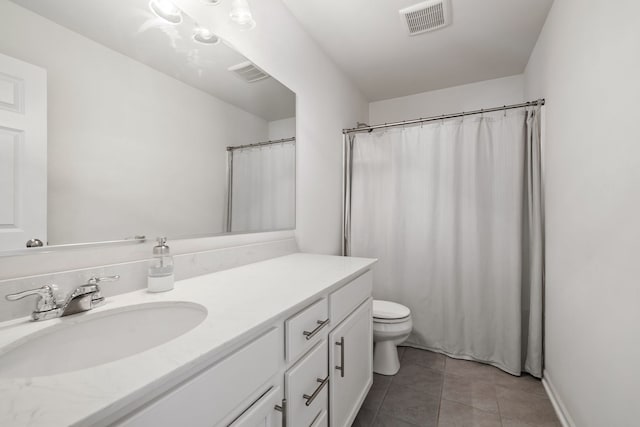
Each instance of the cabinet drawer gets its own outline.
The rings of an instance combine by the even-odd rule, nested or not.
[[[252,398],[269,379],[278,372],[282,359],[282,328],[274,328],[247,345],[223,359],[185,383],[177,387],[121,422],[119,426],[187,426],[191,427],[215,425],[234,411],[242,412],[243,408],[237,408],[246,400]]]
[[[328,303],[325,297],[292,317],[285,322],[286,328],[286,353],[287,361],[292,361],[326,337],[328,328]]]
[[[285,383],[288,417],[288,426],[303,427],[310,426],[314,420],[323,410],[327,410],[328,398],[328,369],[327,365],[328,349],[326,339],[305,356],[285,374]]]
[[[311,427],[328,427],[328,414],[326,410],[323,410],[314,421]]]
[[[330,306],[330,316],[332,325],[337,325],[348,315],[360,305],[364,301],[372,296],[372,272],[368,271],[363,274],[333,293],[329,296]]]

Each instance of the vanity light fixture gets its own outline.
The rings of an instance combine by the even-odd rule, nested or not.
[[[193,34],[193,39],[197,42],[204,44],[213,45],[220,43],[220,38],[209,30],[205,28],[201,27],[195,27]]]
[[[246,30],[251,30],[256,26],[256,22],[254,20],[247,0],[232,0],[231,7],[230,17],[232,21],[236,23],[241,29]]]
[[[182,21],[182,15],[180,9],[173,4],[170,0],[151,0],[149,4],[150,9],[159,17],[163,19],[172,24],[180,24]]]

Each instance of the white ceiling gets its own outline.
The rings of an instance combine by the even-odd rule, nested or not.
[[[398,12],[402,8],[418,3],[421,0],[283,0],[305,29],[350,77],[370,101],[386,99],[522,73],[525,68],[553,0],[452,0],[452,26],[415,36],[409,36]]]
[[[149,0],[10,0],[15,3],[82,35],[214,96],[224,101],[269,121],[287,118],[295,116],[295,94],[273,78],[248,84],[229,71],[228,67],[246,61],[245,57],[224,43],[216,45],[204,45],[194,42],[191,37],[195,22],[185,15],[181,25],[172,25],[155,16],[149,8]],[[217,7],[211,12],[228,14],[228,8]]]

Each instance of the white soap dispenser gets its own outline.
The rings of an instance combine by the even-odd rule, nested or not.
[[[160,236],[157,240],[158,244],[153,249],[153,257],[149,264],[148,273],[148,292],[163,292],[171,290],[174,288],[174,267],[173,260],[170,254],[170,248],[166,243],[168,238]]]

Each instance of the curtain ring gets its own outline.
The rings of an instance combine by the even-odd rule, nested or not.
[[[506,105],[503,106],[504,113],[504,117],[508,116],[507,115],[507,112]]]

